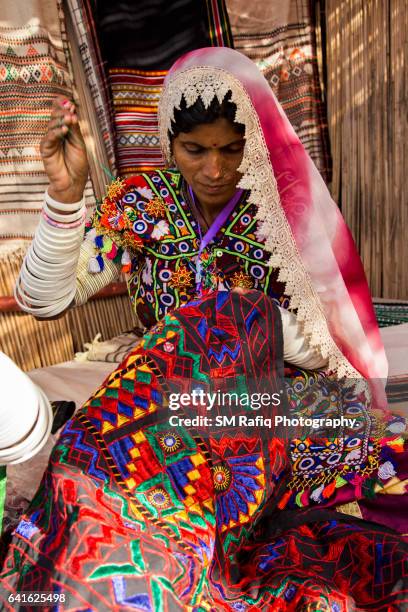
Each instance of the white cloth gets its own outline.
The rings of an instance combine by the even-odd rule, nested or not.
[[[22,372],[12,361],[8,356],[0,352],[0,386],[2,393],[0,408],[0,465],[5,465],[19,463],[28,459],[38,453],[45,444],[50,434],[53,420],[51,404],[41,389],[34,384],[27,375]]]

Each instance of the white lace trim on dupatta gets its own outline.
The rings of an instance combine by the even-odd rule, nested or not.
[[[268,150],[257,114],[249,96],[238,80],[223,69],[212,67],[195,67],[177,72],[165,86],[159,105],[159,121],[161,145],[165,159],[171,163],[171,148],[168,133],[171,129],[171,122],[174,118],[174,108],[179,109],[183,94],[188,107],[194,104],[199,97],[207,108],[215,96],[220,104],[229,90],[232,94],[231,101],[235,103],[237,108],[235,120],[245,126],[245,143],[243,159],[238,171],[243,174],[238,186],[250,191],[249,201],[257,206],[256,218],[259,222],[258,235],[262,236],[266,250],[272,254],[268,264],[279,269],[278,280],[285,283],[285,292],[290,298],[290,309],[297,309],[297,318],[303,325],[303,332],[309,340],[310,345],[319,350],[323,358],[329,358],[329,370],[334,371],[339,378],[347,377],[360,380],[361,375],[349,362],[335,343],[330,333],[321,303],[301,259],[290,227],[281,204],[276,179],[273,172]]]

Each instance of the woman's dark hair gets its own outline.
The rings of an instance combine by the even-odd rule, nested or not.
[[[225,96],[221,104],[215,96],[210,104],[207,108],[199,97],[192,106],[187,107],[184,95],[181,100],[180,109],[174,109],[174,120],[171,121],[171,131],[169,131],[170,142],[182,132],[186,133],[190,132],[199,125],[212,123],[220,118],[224,118],[230,122],[239,133],[243,136],[245,135],[245,125],[235,122],[236,104],[230,100],[231,96],[231,90]]]

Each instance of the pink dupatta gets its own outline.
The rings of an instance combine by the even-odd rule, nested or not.
[[[207,106],[216,95],[221,101],[229,89],[232,93],[232,100],[237,106],[236,120],[246,126],[246,145],[240,171],[244,174],[238,186],[251,190],[250,199],[256,204],[259,233],[271,255],[270,264],[280,268],[280,279],[286,283],[286,293],[291,296],[290,308],[297,309],[298,319],[304,323],[304,332],[323,355],[329,357],[329,368],[341,377],[372,379],[372,387],[376,389],[377,405],[383,404],[383,390],[388,368],[362,264],[350,232],[318,171],[308,155],[266,81],[255,65],[248,58],[233,50],[225,48],[205,48],[188,53],[175,63],[167,76],[159,110],[159,118],[162,147],[167,160],[172,160],[168,132],[174,108],[179,106],[183,94],[189,106],[200,97]]]

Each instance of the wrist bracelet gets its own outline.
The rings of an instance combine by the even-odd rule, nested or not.
[[[29,274],[35,277],[44,282],[47,281],[51,283],[55,282],[55,278],[60,279],[66,279],[70,277],[74,272],[76,266],[72,265],[68,267],[65,265],[61,266],[57,269],[55,269],[55,266],[49,267],[44,267],[43,262],[39,265],[32,257],[25,259],[25,264]]]
[[[74,203],[63,203],[56,200],[52,198],[49,194],[47,189],[45,193],[44,199],[47,204],[58,210],[73,212],[81,208],[84,204],[84,195],[78,202]]]
[[[68,239],[74,239],[74,237],[80,236],[82,240],[84,233],[84,223],[82,218],[77,227],[73,228],[71,227],[65,228],[61,227],[57,227],[48,223],[42,214],[39,224],[37,227],[37,231],[41,231],[41,232],[53,237],[57,240]]]
[[[36,316],[53,316],[59,314],[69,307],[73,300],[76,290],[75,286],[67,298],[58,300],[54,302],[50,306],[49,302],[46,306],[41,306],[33,308],[23,300],[26,299],[29,303],[29,298],[20,292],[19,279],[17,280],[14,292],[14,296],[17,303],[23,311],[30,313]]]
[[[68,276],[68,271],[72,271],[76,269],[77,263],[77,256],[73,257],[70,261],[65,261],[61,263],[52,262],[48,262],[38,256],[32,248],[26,254],[27,261],[30,265],[36,266],[36,272],[42,279],[46,274],[49,279],[50,275],[58,276],[62,273],[66,273]]]
[[[44,202],[43,209],[49,218],[54,221],[59,222],[66,224],[77,221],[83,216],[85,210],[86,211],[84,203],[83,206],[75,212],[68,214],[60,214],[52,211],[49,207],[46,202]]]
[[[47,441],[51,432],[53,420],[53,416],[51,404],[41,389],[37,386],[38,396],[38,411],[36,420],[33,426],[29,432],[25,432],[23,439],[9,447],[0,449],[0,463],[9,465],[12,464],[17,464],[23,461],[26,461],[38,453]]]
[[[57,296],[63,298],[67,293],[66,289],[70,287],[70,283],[68,283],[66,279],[62,279],[58,282],[48,285],[42,285],[37,278],[31,276],[28,270],[22,270],[21,279],[21,285],[24,290],[25,294],[31,298],[41,299],[42,297]]]
[[[59,233],[55,232],[51,226],[47,226],[46,223],[42,223],[37,229],[35,238],[40,237],[44,237],[44,239],[49,240],[56,244],[74,244],[78,242],[82,242],[83,238],[83,233],[81,228],[79,231],[72,231],[69,233],[65,233],[63,232]]]
[[[67,242],[62,240],[55,239],[53,236],[49,236],[42,232],[38,232],[35,236],[32,246],[38,255],[46,256],[47,260],[54,255],[58,258],[61,254],[66,256],[67,258],[79,250],[80,245],[82,242],[82,235],[77,235],[74,239]]]
[[[70,293],[72,289],[69,284],[65,284],[64,292],[60,295],[56,295],[56,292],[46,294],[44,299],[41,294],[39,295],[32,295],[28,290],[28,293],[24,282],[24,278],[20,278],[20,294],[23,295],[24,293],[24,298],[29,302],[30,306],[36,306],[42,307],[45,305],[50,305],[49,295],[54,297],[53,303],[55,303],[65,299]],[[35,289],[32,290],[35,292]]]
[[[69,251],[77,246],[77,245],[82,243],[83,237],[83,231],[72,231],[69,233],[56,233],[53,228],[49,227],[43,222],[37,229],[35,236],[35,243],[46,241],[52,243],[55,247],[57,251],[61,251],[61,247],[65,249],[65,251]]]
[[[69,223],[62,223],[52,220],[48,215],[44,208],[42,211],[42,215],[48,225],[61,229],[73,229],[78,227],[84,224],[86,215],[86,210],[84,210],[82,216],[76,221]]]

